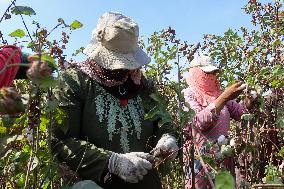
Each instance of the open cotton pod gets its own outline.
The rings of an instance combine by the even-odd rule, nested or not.
[[[258,96],[256,91],[251,91],[250,94],[253,98],[254,99],[258,98],[256,97]]]

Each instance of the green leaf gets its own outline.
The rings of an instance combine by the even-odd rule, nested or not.
[[[70,186],[63,186],[59,189],[72,189],[72,187]]]
[[[82,23],[76,20],[75,20],[71,23],[70,28],[72,30],[74,30],[82,27],[84,25]]]
[[[276,67],[275,65],[275,69],[274,67],[272,74],[274,75],[272,76],[277,76],[284,75],[284,68],[283,70],[282,66],[278,65]]]
[[[57,66],[54,58],[50,56],[45,54],[41,54],[41,55],[40,57],[37,53],[36,55],[30,56],[30,58],[38,61],[44,62],[48,62],[49,66],[52,70],[58,70],[58,66]]]
[[[144,118],[145,120],[150,119],[150,120],[154,118],[154,117],[158,115],[159,111],[159,107],[157,106],[155,106],[155,107],[151,109],[148,113],[145,114]]]
[[[37,85],[43,89],[48,89],[50,87],[55,87],[57,84],[58,83],[56,79],[55,81],[52,77],[47,77],[45,78],[35,78],[33,79]]]
[[[279,155],[283,157],[284,159],[284,147],[281,147],[280,151],[279,149]]]
[[[165,124],[167,123],[171,123],[172,122],[172,118],[170,114],[170,112],[169,114],[166,110],[165,112],[160,113],[161,117],[161,119],[158,123],[158,126],[161,127]]]
[[[280,82],[281,81],[275,79],[271,82],[271,86],[274,88],[276,88]]]
[[[280,45],[281,43],[281,41],[282,40],[278,39],[273,42],[272,43],[272,47],[274,48]]]
[[[233,154],[234,153],[233,150],[230,145],[222,145],[221,147],[221,151],[220,151],[223,156],[226,157],[231,157]]]
[[[234,179],[231,174],[227,171],[223,171],[219,173],[218,173],[215,179],[215,189],[234,189],[235,187]]]
[[[277,120],[277,125],[280,129],[284,129],[284,118],[280,119]]]
[[[58,68],[55,61],[53,57],[46,55],[42,55],[41,59],[44,61],[48,62],[50,67],[53,69],[51,70],[57,70]]]
[[[7,130],[7,128],[2,126],[0,126],[0,134],[6,134]]]
[[[16,15],[22,14],[27,15],[36,15],[35,11],[30,7],[24,6],[16,6],[11,9],[11,13],[15,14]]]
[[[57,100],[50,100],[47,102],[47,106],[50,111],[54,111],[58,106],[59,105],[59,101]]]
[[[165,99],[158,93],[152,93],[150,96],[151,98],[157,102],[158,102],[158,106],[164,108],[168,107],[167,106],[167,103]]]
[[[270,68],[269,67],[265,67],[263,68],[262,68],[259,75],[262,75],[260,76],[266,75],[270,73]]]
[[[49,179],[47,178],[43,187],[43,189],[47,189],[50,188],[50,183],[51,183]]]
[[[32,41],[28,43],[27,47],[30,48],[36,45],[35,42]]]
[[[191,109],[189,107],[189,111],[188,112],[184,111],[180,112],[180,125],[181,125],[185,126],[186,124],[187,123],[192,119],[195,114],[195,112]]]
[[[13,32],[9,34],[9,36],[14,37],[20,37],[21,38],[25,36],[25,32],[21,29],[18,29]]]

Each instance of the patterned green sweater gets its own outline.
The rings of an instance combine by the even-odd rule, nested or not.
[[[84,179],[90,179],[95,181],[104,187],[119,186],[117,182],[122,183],[121,187],[140,188],[161,188],[160,180],[155,170],[151,171],[139,184],[127,184],[114,176],[110,185],[104,185],[102,181],[107,172],[108,160],[112,152],[120,153],[135,152],[149,152],[154,146],[163,133],[173,132],[173,127],[169,124],[165,125],[161,128],[158,127],[157,121],[144,120],[144,114],[148,111],[143,104],[147,102],[149,104],[150,98],[149,96],[154,90],[144,78],[141,87],[135,89],[124,97],[128,99],[128,104],[121,105],[120,98],[116,88],[107,88],[102,86],[82,72],[74,69],[67,69],[61,76],[62,81],[57,92],[58,98],[60,102],[60,108],[64,110],[66,114],[66,118],[63,124],[54,126],[53,133],[53,153],[56,154],[59,161],[64,162],[73,170],[77,170],[78,174]]]

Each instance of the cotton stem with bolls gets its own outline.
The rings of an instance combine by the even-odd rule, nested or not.
[[[181,98],[181,77],[180,60],[180,56],[177,52],[177,65],[178,71],[177,69],[178,73],[177,75],[178,77],[178,91],[177,95],[178,99],[179,113],[178,111],[179,117],[179,122],[182,123],[181,116],[182,107]],[[182,159],[183,155],[183,150],[180,150],[181,158],[181,167],[184,167],[183,158]],[[183,126],[180,126],[180,133],[183,133]],[[180,139],[180,143],[183,144],[183,138],[181,135]],[[185,178],[184,179],[185,181]]]
[[[47,127],[47,135],[48,133],[47,143],[49,151],[48,156],[49,154],[49,162],[48,167],[43,179],[40,183],[39,188],[42,188],[47,179],[50,174],[52,164],[53,164],[56,157],[56,154],[54,155],[53,156],[50,149],[52,149],[51,142],[52,129],[52,125],[53,125],[55,120],[54,119],[52,115],[53,115],[54,111],[49,109],[47,113],[48,113],[48,117],[49,121]],[[52,101],[53,100],[52,97],[53,93],[52,88],[49,88],[47,92],[47,99],[48,101]],[[52,180],[51,183],[52,185]]]
[[[30,158],[29,166],[26,177],[29,175],[30,167],[32,166],[33,160],[37,156],[39,147],[40,137],[40,125],[41,119],[40,121],[41,111],[40,107],[41,105],[41,98],[42,94],[40,89],[32,80],[31,83],[29,97],[29,101],[30,101],[28,109],[28,128],[33,129],[33,133],[32,150]],[[32,184],[33,188],[38,188],[39,180],[38,173],[40,172],[39,167],[37,165],[33,171],[33,183],[29,186],[31,186]],[[39,63],[36,65],[39,66],[41,61],[41,48],[42,46],[40,42],[39,49]],[[32,90],[35,90],[33,96],[30,94],[32,94]],[[25,179],[28,180],[28,178]]]
[[[26,171],[25,187],[30,186],[29,184],[30,180],[28,178],[30,175],[31,167],[34,159],[37,153],[38,147],[39,134],[38,133],[40,122],[40,112],[41,114],[40,105],[40,92],[38,87],[36,90],[35,96],[32,97],[30,92],[30,96],[28,106],[29,104],[28,111],[28,128],[33,129],[33,133],[32,148],[29,161],[28,164],[27,173]],[[37,172],[38,171],[34,171],[33,174],[33,188],[37,188],[38,177]],[[30,90],[31,90],[35,87],[33,84],[30,86]]]

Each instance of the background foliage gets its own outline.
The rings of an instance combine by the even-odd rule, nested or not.
[[[278,1],[267,4],[262,4],[255,0],[251,0],[244,6],[244,11],[251,16],[251,21],[254,29],[241,28],[237,30],[230,29],[221,36],[210,34],[204,35],[204,40],[201,44],[191,44],[176,37],[176,31],[172,28],[168,28],[159,32],[155,32],[145,40],[141,39],[140,44],[151,56],[154,63],[146,66],[144,70],[147,77],[155,82],[159,93],[151,95],[153,99],[159,102],[159,106],[155,107],[147,114],[145,118],[151,118],[157,115],[162,117],[161,126],[163,122],[174,121],[180,133],[179,142],[183,144],[182,126],[190,120],[193,115],[192,111],[184,112],[184,102],[181,90],[185,88],[184,74],[197,49],[209,54],[221,67],[223,71],[220,78],[224,87],[241,79],[248,83],[250,90],[256,90],[259,96],[258,102],[251,113],[244,116],[240,124],[236,123],[232,124],[231,137],[236,140],[233,149],[236,165],[245,177],[246,181],[241,183],[242,188],[248,188],[256,183],[283,183],[284,149],[283,145],[284,135],[283,98],[284,72],[283,64],[284,58],[283,53],[284,15],[282,4]],[[24,20],[26,16],[33,16],[37,13],[30,7],[16,5],[14,0],[1,18],[0,22],[8,22],[12,16],[21,16],[25,29],[17,29],[8,35],[14,39],[15,44],[29,48],[35,53],[39,53],[38,59],[47,61],[56,73],[45,77],[38,73],[26,80],[15,81],[14,85],[19,92],[26,108],[24,113],[11,115],[2,115],[0,123],[1,144],[0,151],[0,176],[1,188],[58,188],[71,186],[76,179],[71,171],[57,164],[54,157],[50,152],[50,131],[53,124],[62,122],[65,115],[57,109],[58,103],[53,94],[53,88],[59,84],[56,79],[57,75],[65,68],[66,57],[64,53],[70,36],[73,31],[84,26],[79,21],[75,20],[71,23],[65,23],[64,19],[59,18],[52,29],[45,28],[41,23],[34,21],[32,27],[26,25]],[[172,165],[172,171],[163,177],[164,188],[184,188],[184,176],[182,168],[182,159],[178,158]],[[232,176],[216,164],[216,159],[212,157],[203,157],[204,161],[216,169],[215,182],[217,188],[231,188],[233,183]],[[0,31],[1,44],[7,43]],[[7,94],[2,89],[1,98],[6,99]],[[82,52],[82,47],[75,52],[74,56]],[[17,102],[12,102],[11,106],[15,106]],[[30,28],[37,28],[31,32]]]

